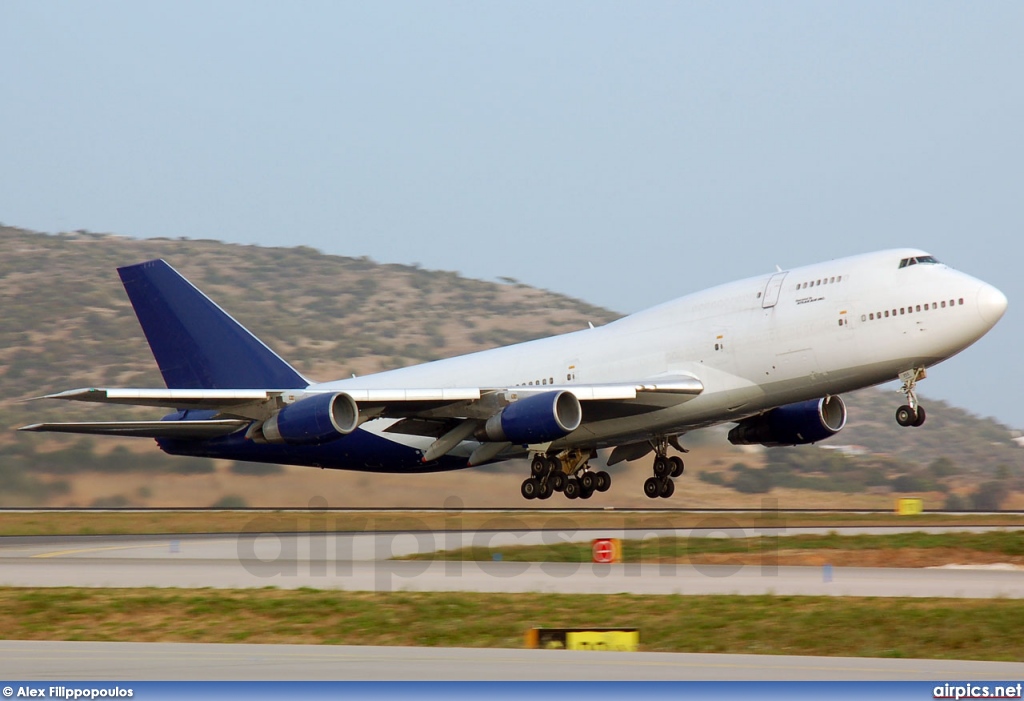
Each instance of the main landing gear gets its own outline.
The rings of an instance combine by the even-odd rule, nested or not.
[[[656,456],[653,465],[654,476],[647,479],[644,484],[644,494],[650,498],[668,498],[672,496],[675,490],[673,478],[681,476],[685,469],[683,460],[677,456],[667,457],[668,439],[661,437],[654,444]]]
[[[596,492],[605,492],[611,487],[611,476],[605,471],[591,471],[587,462],[595,454],[591,451],[585,452],[574,450],[563,452],[555,456],[550,456],[540,453],[535,454],[531,462],[531,476],[522,483],[521,490],[522,496],[527,499],[549,499],[555,491],[562,492],[569,499],[588,499]]]
[[[900,390],[907,398],[907,404],[899,407],[896,412],[896,420],[899,425],[905,427],[919,427],[924,424],[926,417],[925,409],[918,402],[915,390],[916,383],[926,377],[926,368],[917,368],[912,370],[901,372],[898,378],[904,382]]]

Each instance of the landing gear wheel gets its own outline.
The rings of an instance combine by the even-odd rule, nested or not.
[[[900,390],[906,397],[907,403],[899,408],[896,413],[896,419],[898,424],[903,427],[912,426],[918,427],[924,424],[925,418],[925,411],[918,401],[916,393],[916,384],[927,376],[926,368],[919,367],[899,373],[899,378],[903,383]]]
[[[553,490],[552,485],[550,481],[545,481],[540,484],[538,493],[536,497],[543,500],[549,498],[553,495]]]
[[[655,477],[664,477],[668,475],[672,469],[672,466],[668,459],[660,456],[657,456],[654,461],[653,469]]]
[[[551,474],[548,479],[548,482],[552,487],[554,491],[564,491],[567,485],[568,479],[565,473],[560,471],[556,471]]]
[[[591,494],[596,487],[596,482],[594,474],[590,472],[584,472],[578,478],[582,493],[591,492]]]
[[[659,489],[658,497],[659,496],[666,499],[670,497],[674,494],[674,481],[670,478],[666,478],[658,485]]]
[[[680,477],[683,473],[685,468],[683,460],[677,456],[673,456],[667,459],[671,465],[670,477]]]
[[[541,455],[536,455],[531,463],[531,471],[534,477],[540,477],[547,473],[549,468],[547,459]]]
[[[604,471],[600,471],[595,474],[595,487],[598,492],[607,492],[611,485],[611,478],[610,474]]]
[[[576,499],[580,497],[580,486],[576,479],[568,479],[565,486],[564,491],[565,496],[569,499]]]
[[[529,500],[532,499],[537,498],[540,490],[540,482],[536,479],[531,477],[524,481],[521,486],[521,492],[523,497]]]
[[[644,492],[646,496],[653,499],[659,497],[661,489],[658,478],[654,477],[649,477],[644,484]]]

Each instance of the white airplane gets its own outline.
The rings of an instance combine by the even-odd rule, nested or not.
[[[689,430],[735,421],[728,437],[733,444],[793,445],[817,442],[841,431],[848,415],[839,394],[900,378],[906,401],[895,413],[900,426],[920,426],[926,418],[914,390],[928,368],[962,351],[989,331],[1004,314],[1008,299],[993,286],[950,268],[921,250],[898,248],[755,277],[692,294],[596,328],[371,375],[323,383],[310,382],[160,259],[118,269],[168,388],[164,389],[84,388],[48,396],[57,399],[163,407],[176,410],[159,421],[34,424],[20,430],[151,437],[169,454],[381,472],[424,472],[460,469],[511,458],[531,457],[531,475],[521,484],[523,497],[545,499],[560,490],[569,498],[586,498],[611,486],[609,474],[588,466],[599,448],[613,447],[608,465],[654,453],[653,473],[643,487],[648,497],[670,497],[684,468],[682,458],[667,455],[670,445],[685,453],[679,438]]]

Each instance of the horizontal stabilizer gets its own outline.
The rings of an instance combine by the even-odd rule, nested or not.
[[[250,422],[245,420],[231,419],[222,420],[105,422],[53,423],[39,423],[21,427],[19,431],[48,432],[157,438],[202,439],[214,438],[230,434],[247,426]]]

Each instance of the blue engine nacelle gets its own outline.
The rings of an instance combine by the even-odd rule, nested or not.
[[[845,426],[847,415],[845,404],[838,395],[779,407],[759,416],[745,419],[728,433],[728,440],[735,445],[746,445],[759,444],[770,447],[800,445],[814,443],[836,434]]]
[[[487,421],[484,430],[486,440],[495,441],[506,441],[514,444],[525,445],[550,442],[562,438],[578,428],[582,420],[582,409],[577,397],[570,392],[562,390],[548,392],[526,397],[510,404]]]
[[[260,437],[266,442],[276,444],[311,445],[320,444],[332,441],[355,430],[359,423],[359,411],[355,401],[350,395],[343,393],[323,394],[303,399],[286,406],[262,424]]]

